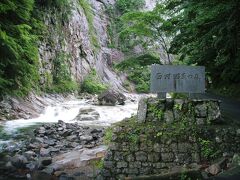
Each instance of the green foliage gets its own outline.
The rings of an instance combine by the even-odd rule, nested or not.
[[[148,110],[149,113],[153,113],[153,116],[157,118],[157,119],[161,121],[162,119],[163,121],[164,113],[161,109],[160,111],[158,105],[149,105]],[[159,134],[158,135],[159,137]]]
[[[214,148],[214,144],[209,140],[201,139],[203,138],[198,138],[198,141],[200,145],[201,151],[202,156],[206,159],[211,159],[215,158],[219,155],[219,151],[218,151]]]
[[[114,130],[110,127],[105,130],[105,134],[103,140],[105,145],[109,145],[112,139],[113,131]]]
[[[69,55],[68,55],[63,52],[59,52],[53,62],[52,80],[51,77],[48,73],[46,77],[47,78],[47,82],[48,88],[47,86],[47,91],[56,93],[71,92],[78,90],[79,86],[77,84],[71,77],[69,63]],[[52,85],[51,83],[52,81]]]
[[[127,70],[131,70],[131,68],[139,66],[146,66],[154,64],[159,64],[160,62],[159,57],[155,56],[157,55],[149,54],[143,54],[145,55],[141,55],[137,57],[133,57],[123,61],[120,63],[114,66],[118,70],[123,70],[121,71]]]
[[[145,1],[143,0],[117,0],[116,3],[116,5],[115,5],[117,9],[120,13],[121,14],[128,13],[126,12],[131,12],[137,10],[138,10],[144,6],[145,5]]]
[[[170,56],[168,52],[169,46],[169,42],[167,41],[171,38],[167,37],[168,33],[164,30],[169,26],[167,21],[165,19],[165,15],[164,6],[157,4],[157,5],[152,11],[140,12],[141,11],[135,12],[129,12],[124,14],[121,18],[121,23],[122,23],[120,35],[120,39],[123,41],[130,43],[131,46],[135,46],[136,44],[140,44],[147,49],[151,46],[154,50],[159,49],[159,46],[164,50],[167,55],[168,59],[168,63],[170,64]]]
[[[93,11],[91,6],[87,0],[79,0],[79,3],[80,5],[83,9],[88,22],[88,24],[89,32],[88,32],[90,37],[91,43],[93,46],[98,48],[99,46],[99,44],[98,39],[96,35],[96,31],[93,23],[94,16]]]
[[[133,57],[123,61],[115,66],[115,68],[119,71],[123,71],[127,73],[128,75],[128,80],[136,85],[135,90],[140,93],[145,93],[149,92],[150,82],[150,65],[155,63],[159,63],[159,58],[153,55],[149,54],[145,54],[138,57]]]
[[[37,38],[32,32],[32,27],[34,22],[31,18],[34,5],[34,0],[15,0],[11,1],[7,0],[7,1],[0,2],[0,55],[1,53],[0,62],[0,94],[3,95],[8,94],[12,94],[21,96],[25,95],[34,88],[36,89],[37,87],[39,77],[38,72],[38,50],[36,42]]]
[[[106,90],[107,90],[107,86],[105,84],[101,83],[101,82],[98,76],[97,75],[95,70],[92,70],[90,74],[85,78],[82,84],[81,89],[82,92],[86,92],[92,94],[99,94]]]
[[[37,8],[36,9],[37,11],[39,7],[40,8],[43,10],[47,9],[51,9],[56,8],[56,10],[61,12],[62,13],[58,13],[62,15],[62,19],[65,21],[68,20],[71,14],[72,5],[71,4],[69,0],[35,0]],[[37,12],[41,14],[40,10],[39,12],[38,10]]]
[[[145,1],[143,0],[117,0],[115,5],[107,7],[106,11],[108,14],[110,18],[110,23],[108,26],[108,34],[109,38],[108,47],[113,48],[118,48],[125,52],[128,52],[129,50],[129,42],[119,39],[119,32],[121,31],[121,27],[123,26],[122,22],[120,20],[121,15],[128,12],[136,11],[140,9],[145,5]]]
[[[240,27],[239,10],[240,2],[235,0],[224,1],[212,0],[196,1],[192,0],[186,1],[179,0],[175,1],[166,1],[166,9],[170,15],[168,21],[172,25],[169,31],[173,33],[175,37],[172,42],[170,50],[172,53],[181,55],[180,59],[190,64],[204,65],[212,78],[215,87],[221,87],[227,84],[239,84],[240,80],[239,78],[240,68],[240,47],[239,43],[240,33]]]

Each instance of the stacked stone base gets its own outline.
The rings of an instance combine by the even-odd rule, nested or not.
[[[240,128],[229,125],[220,125],[208,124],[209,118],[206,120],[206,124],[197,125],[196,118],[192,119],[200,111],[196,111],[194,106],[193,110],[194,110],[193,116],[187,116],[189,122],[192,120],[195,123],[189,123],[190,126],[184,126],[183,130],[178,132],[182,127],[181,119],[179,119],[179,123],[172,123],[177,120],[175,118],[170,122],[166,122],[163,115],[160,119],[156,118],[152,122],[150,119],[151,113],[147,107],[145,122],[144,120],[140,122],[135,118],[128,119],[116,125],[112,129],[112,139],[109,145],[109,148],[104,159],[104,164],[101,173],[101,177],[104,179],[121,179],[127,177],[133,177],[145,175],[149,175],[167,173],[172,167],[185,165],[192,166],[208,162],[224,155],[230,155],[240,151]],[[205,108],[202,109],[206,109],[206,119],[208,114],[212,114]],[[200,102],[200,106],[204,106],[204,102]],[[163,112],[169,111],[167,110],[166,105]],[[198,102],[193,102],[199,106]]]

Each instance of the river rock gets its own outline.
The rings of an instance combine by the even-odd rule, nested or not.
[[[44,157],[45,156],[49,156],[50,150],[49,149],[41,148],[40,151],[40,155]]]
[[[81,108],[79,111],[79,113],[74,120],[77,121],[91,121],[98,120],[100,116],[100,115],[95,109],[91,108]]]
[[[81,137],[80,135],[80,140],[83,141],[92,141],[93,139],[93,137],[89,135],[82,135]]]
[[[47,166],[51,164],[52,162],[52,158],[50,157],[43,157],[45,158],[41,158],[40,161],[43,166]]]
[[[221,166],[220,168],[219,164],[214,164],[210,166],[205,170],[205,171],[212,175],[216,175],[220,173],[221,171]]]
[[[28,163],[28,161],[26,157],[22,155],[15,155],[15,156],[11,158],[11,163],[14,167],[19,168],[25,168],[27,163]]]
[[[126,100],[126,96],[123,94],[119,92],[111,90],[108,90],[104,92],[98,96],[98,99],[99,105],[108,105],[113,106],[117,104],[122,105],[124,105]]]
[[[33,151],[26,151],[25,153],[24,151],[24,156],[28,158],[26,159],[31,159],[36,156],[36,153]]]
[[[107,148],[106,146],[100,146],[92,149],[86,149],[76,150],[65,153],[59,155],[54,157],[53,160],[52,164],[50,165],[52,168],[53,166],[56,171],[65,169],[63,170],[65,171],[77,168],[83,168],[89,165],[92,160],[97,160],[101,159],[104,155]]]

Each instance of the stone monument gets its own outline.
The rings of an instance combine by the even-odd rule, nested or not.
[[[205,67],[201,66],[196,66],[174,65],[162,65],[154,64],[151,68],[151,88],[150,88],[152,93],[158,93],[159,98],[165,98],[167,92],[188,93],[190,94],[195,93],[204,93],[205,91]]]

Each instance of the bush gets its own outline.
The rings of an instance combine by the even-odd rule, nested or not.
[[[97,75],[95,70],[94,70],[86,77],[81,86],[81,90],[82,92],[86,92],[92,94],[99,94],[106,90],[107,90],[107,86],[100,82],[100,80],[98,76]]]
[[[118,9],[120,13],[123,14],[129,12],[138,10],[144,6],[145,5],[145,1],[143,0],[118,0],[116,1],[116,5],[117,11]]]
[[[78,84],[71,78],[71,76],[69,64],[69,55],[64,52],[59,52],[53,61],[53,67],[52,74],[50,74],[46,73],[45,78],[47,82],[46,85],[48,87],[45,87],[48,92],[58,93],[71,92],[77,91],[79,88]]]
[[[127,73],[128,75],[128,80],[133,83],[135,84],[135,90],[140,93],[147,93],[149,92],[150,82],[150,65],[155,63],[159,63],[159,58],[153,55],[149,54],[145,54],[138,57],[133,57],[122,62],[114,66],[119,71],[123,71]]]
[[[39,74],[38,73],[38,50],[36,40],[37,42],[37,36],[32,33],[34,25],[32,19],[32,13],[34,6],[34,0],[28,0],[26,1],[0,1],[0,63],[0,95],[11,94],[22,96],[26,95],[33,89],[37,89],[38,87]]]

